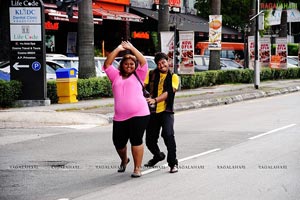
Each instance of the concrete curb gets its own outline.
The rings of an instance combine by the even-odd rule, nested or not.
[[[109,122],[106,116],[104,115],[88,113],[70,112],[42,111],[33,111],[35,112],[27,111],[17,111],[19,112],[11,111],[1,111],[0,114],[0,118],[1,122],[5,123],[6,122],[10,122],[23,123],[21,124],[27,123],[32,125],[36,124],[55,125],[72,125],[76,124],[93,125],[105,125],[109,124]]]
[[[283,89],[276,90],[272,90],[265,92],[263,91],[259,91],[254,93],[249,93],[238,95],[226,97],[210,99],[208,100],[201,100],[189,102],[179,103],[175,105],[174,106],[174,110],[177,111],[181,111],[185,110],[202,108],[207,107],[213,106],[224,105],[243,101],[256,99],[258,98],[269,97],[284,94],[300,91],[300,86],[294,86],[296,87],[281,88]]]
[[[37,125],[95,125],[100,126],[109,124],[113,122],[113,113],[103,114],[86,113],[78,112],[70,112],[66,111],[62,112],[58,112],[53,110],[22,110],[13,109],[9,110],[0,111],[0,121],[4,123],[15,123]],[[224,97],[215,98],[179,103],[174,104],[174,112],[202,108],[214,106],[225,105],[243,101],[251,100],[261,98],[296,92],[300,92],[300,86],[293,86],[275,90],[265,91],[259,91],[252,93],[248,93]]]

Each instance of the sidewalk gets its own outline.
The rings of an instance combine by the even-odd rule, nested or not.
[[[80,101],[78,103],[62,104],[53,104],[49,106],[31,107],[15,108],[0,110],[0,128],[19,127],[51,126],[70,125],[95,125],[99,126],[106,125],[112,122],[114,98],[101,98],[103,99]],[[259,98],[260,98],[300,91],[300,79],[294,80],[285,80],[261,82],[258,89],[255,89],[253,84],[230,84],[205,87],[189,90],[181,90],[176,93],[175,103],[174,107],[175,111],[179,111],[227,104]]]

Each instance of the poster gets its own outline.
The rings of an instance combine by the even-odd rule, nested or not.
[[[254,36],[248,36],[248,55],[249,65],[249,69],[254,69],[255,57],[255,41]]]
[[[209,18],[209,47],[208,45],[209,50],[221,50],[222,26],[222,15],[210,15]]]
[[[262,37],[264,38],[260,38],[260,51],[259,56],[260,54],[259,58],[261,68],[262,67],[269,67],[270,65],[271,51],[271,47],[270,38],[266,37]]]
[[[169,58],[169,62],[170,70],[173,71],[174,69],[173,64],[174,46],[174,32],[166,31],[168,32],[161,32],[161,50],[162,52],[167,54]]]
[[[76,48],[77,42],[77,32],[68,32],[67,41],[67,52],[65,53],[73,55],[77,53],[76,52],[77,46]]]
[[[179,68],[178,73],[181,74],[193,74],[194,72],[194,32],[192,31],[179,31],[179,35],[180,55]]]
[[[55,52],[55,36],[53,35],[46,35],[46,48],[50,50],[50,52]]]
[[[279,56],[280,56],[280,61],[279,68],[284,69],[288,68],[287,67],[287,54],[288,56],[287,47],[287,38],[276,38],[276,55]]]

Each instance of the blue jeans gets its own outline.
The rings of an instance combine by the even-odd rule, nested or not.
[[[160,148],[159,150],[158,142],[160,131],[161,129],[161,135],[167,148],[168,153],[167,156],[167,161],[169,166],[172,167],[178,164],[178,162],[176,158],[176,145],[174,133],[174,114],[172,113],[167,112],[164,112],[160,113],[152,113],[150,116],[150,120],[148,126],[146,130],[146,145],[149,150],[153,155],[154,157],[152,158],[159,158]]]

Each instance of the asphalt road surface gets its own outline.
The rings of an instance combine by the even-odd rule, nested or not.
[[[82,200],[101,199],[150,199],[227,199],[233,200],[237,199],[290,200],[300,199],[300,164],[299,93],[278,96],[227,105],[175,113],[175,124],[179,164],[179,172],[175,174],[168,173],[168,168],[164,160],[155,168],[143,168],[143,177],[136,179],[129,178],[133,168],[131,162],[125,173],[116,173],[120,161],[111,143],[111,125],[94,127],[86,126],[19,128],[1,129],[0,138],[0,200],[47,200],[70,199]],[[144,163],[152,157],[145,147]],[[161,149],[166,152],[161,138],[160,140]]]

